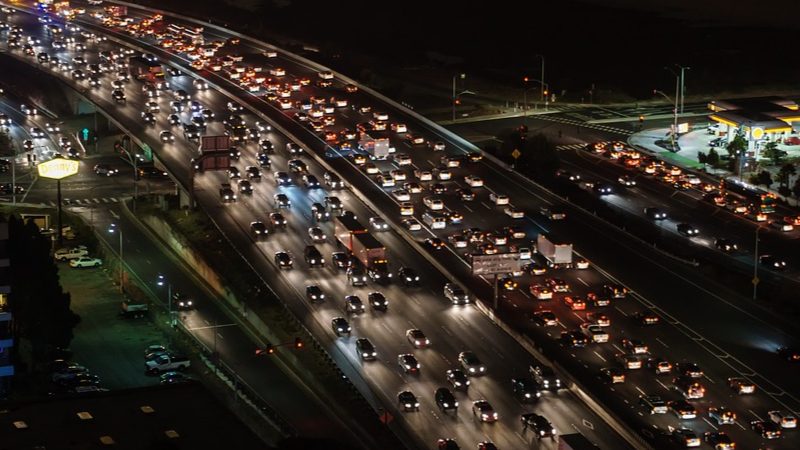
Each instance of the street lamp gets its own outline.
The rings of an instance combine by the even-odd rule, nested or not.
[[[455,121],[456,113],[456,103],[458,98],[456,92],[456,79],[459,78],[463,81],[466,77],[466,74],[464,73],[453,76],[452,81],[452,97],[451,101],[452,111],[452,120]]]
[[[159,274],[156,282],[158,286],[162,287],[165,285],[167,286],[168,306],[169,321],[169,325],[174,327],[176,324],[173,312],[172,303],[172,286],[170,282],[168,282],[165,276],[161,274]]]
[[[108,231],[111,234],[118,234],[119,238],[119,289],[121,293],[124,292],[123,284],[124,278],[123,239],[123,235],[122,228],[115,223],[110,223]]]
[[[130,151],[121,142],[118,148],[125,153],[128,159],[129,164],[133,167],[133,187],[134,191],[133,204],[133,211],[136,212],[136,202],[138,195],[138,180],[137,165],[138,159],[136,155],[132,155]]]
[[[662,95],[665,98],[671,103],[674,103],[673,114],[673,126],[671,135],[672,151],[677,153],[677,143],[676,138],[677,134],[678,108],[678,100],[677,93],[674,101],[666,94],[662,91],[654,89],[653,93]]]
[[[758,275],[758,256],[759,234],[763,226],[759,225],[755,231],[754,259],[753,263],[754,265],[754,275],[752,280],[753,288],[753,300],[757,300],[757,286],[759,282]]]
[[[544,56],[540,54],[537,54],[534,56],[541,59],[541,74],[540,80],[541,96],[541,100],[545,105],[545,110],[547,110],[548,101],[547,100],[546,95],[547,90],[545,88],[545,60]],[[549,91],[549,86],[548,89]]]

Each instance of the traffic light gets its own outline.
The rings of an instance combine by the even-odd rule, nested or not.
[[[257,348],[255,352],[256,356],[260,356],[264,354],[274,354],[275,350],[274,346],[271,344],[267,344],[266,347],[262,348]]]
[[[523,79],[523,80],[526,84],[529,80],[529,77],[525,76]]]
[[[304,344],[301,338],[300,337],[296,337],[294,341],[295,348],[298,349],[302,349],[304,346]]]
[[[461,103],[460,99],[458,98],[457,97],[454,101],[455,106],[456,105],[460,105]]]
[[[548,91],[546,88],[543,93],[545,97],[546,96],[548,95]]]

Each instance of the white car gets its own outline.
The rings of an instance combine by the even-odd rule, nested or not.
[[[430,181],[433,179],[433,175],[430,171],[424,170],[415,169],[414,171],[414,175],[418,178],[419,181]]]
[[[102,266],[102,260],[98,258],[93,258],[86,256],[83,256],[70,260],[70,267],[76,268],[97,267]]]
[[[406,133],[408,130],[406,125],[401,123],[393,123],[391,126],[392,131],[393,131],[397,133]]]
[[[329,80],[334,78],[334,76],[332,72],[330,71],[322,71],[318,73],[319,78],[326,80]]]
[[[57,250],[54,254],[54,259],[57,261],[65,261],[75,259],[84,256],[88,255],[88,249],[84,246],[80,246],[73,248],[64,248]]]
[[[410,194],[407,190],[403,189],[396,189],[392,191],[392,193],[393,197],[397,200],[401,202],[411,201],[411,198]]]
[[[520,219],[524,218],[524,213],[523,211],[511,206],[509,206],[505,208],[504,209],[505,214],[515,219]]]
[[[425,206],[432,210],[444,210],[444,204],[440,197],[429,196],[422,199]]]
[[[421,224],[416,219],[412,218],[407,218],[402,220],[403,225],[407,230],[412,231],[420,231],[422,228]]]
[[[400,166],[411,165],[412,163],[412,158],[407,154],[403,153],[399,153],[394,156],[394,161]]]
[[[794,416],[778,410],[774,410],[768,412],[769,417],[773,422],[777,424],[782,428],[788,429],[797,428],[797,418]]]
[[[509,197],[506,195],[502,194],[490,193],[489,198],[495,205],[508,205],[510,201]]]
[[[471,187],[475,188],[477,187],[481,187],[484,185],[484,181],[480,177],[473,175],[467,175],[464,179],[467,184]]]
[[[400,212],[401,216],[413,216],[414,212],[414,207],[412,203],[410,202],[401,202],[400,205]]]

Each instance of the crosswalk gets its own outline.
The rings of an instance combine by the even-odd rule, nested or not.
[[[73,199],[67,198],[63,198],[62,201],[64,206],[89,206],[99,204],[105,204],[116,203],[120,202],[120,199],[115,197],[96,197],[94,198]],[[43,204],[44,205],[55,207],[57,204],[54,200]]]
[[[632,135],[634,131],[601,124],[591,124],[584,121],[558,115],[540,115],[535,118],[542,120],[566,124],[573,125],[583,128],[594,129],[600,131],[622,135],[627,136]]]
[[[561,151],[578,150],[582,150],[586,148],[587,143],[576,143],[574,144],[565,144],[556,146],[556,150]]]

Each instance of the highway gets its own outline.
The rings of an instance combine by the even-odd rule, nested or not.
[[[590,220],[572,220],[579,217],[586,218],[567,204],[569,218],[561,224],[552,224],[534,214],[540,206],[559,201],[550,195],[523,182],[487,161],[469,166],[469,173],[484,178],[488,187],[478,191],[478,198],[469,205],[462,203],[452,194],[445,194],[445,204],[464,215],[464,226],[477,226],[491,231],[512,224],[512,220],[503,215],[502,210],[488,203],[487,190],[509,194],[514,205],[527,212],[528,220],[518,221],[526,230],[529,241],[539,231],[557,227],[559,234],[572,237],[577,248],[593,262],[616,274],[639,294],[633,299],[643,299],[638,303],[627,300],[621,301],[620,310],[607,313],[613,319],[612,336],[616,342],[622,336],[642,337],[654,348],[659,348],[651,341],[667,343],[658,351],[674,361],[690,359],[701,364],[708,376],[708,397],[719,403],[725,401],[724,379],[743,367],[729,368],[704,351],[701,346],[710,342],[720,345],[720,338],[730,335],[730,324],[741,318],[745,312],[725,305],[710,292],[703,292],[700,286],[671,262],[665,268],[660,256],[649,254],[631,242],[621,242],[620,234]],[[393,305],[385,318],[377,314],[369,320],[352,319],[357,334],[363,333],[376,343],[383,360],[384,349],[390,349],[382,367],[390,372],[365,377],[371,380],[381,376],[381,382],[372,385],[384,402],[391,400],[403,383],[409,383],[418,392],[432,391],[432,386],[424,383],[428,371],[439,374],[451,366],[459,350],[467,348],[477,352],[488,365],[490,374],[474,382],[469,395],[486,395],[503,418],[519,415],[520,407],[509,395],[508,389],[493,389],[493,385],[482,387],[484,380],[505,384],[512,374],[523,372],[530,358],[515,346],[505,334],[498,332],[490,322],[472,308],[456,309],[445,304],[440,292],[445,280],[440,276],[424,276],[426,289],[420,289],[419,307],[403,308],[403,319],[396,318]],[[240,251],[255,253],[247,260],[266,271],[273,270],[269,262],[275,249],[288,248],[298,259],[305,242],[304,233],[310,222],[301,218],[302,214],[291,212],[288,226],[294,233],[275,232],[278,236],[253,246],[245,227],[252,218],[264,218],[273,191],[266,187],[268,176],[258,185],[252,200],[244,199],[236,205],[220,206],[216,190],[222,174],[207,174],[198,177],[198,200],[215,219],[219,217]],[[424,372],[420,382],[413,383],[406,377],[396,375],[394,356],[408,345],[397,347],[402,340],[404,328],[414,326],[424,330],[434,342],[433,348],[441,351],[438,355],[427,355],[428,350],[414,352],[420,359]],[[786,392],[797,392],[785,384],[792,381],[788,375],[781,375],[780,364],[771,352],[760,349],[722,347],[722,360],[732,357],[746,362],[748,367],[759,367],[763,370],[776,369],[762,375],[770,380],[779,379],[780,389],[770,391],[782,400],[791,396]],[[386,191],[376,185],[372,178],[366,178],[343,157],[329,162],[374,203],[381,202],[383,211],[393,223],[399,220],[397,206]],[[380,233],[378,237],[391,250],[393,266],[412,265],[425,275],[437,273],[393,231]],[[601,385],[593,378],[599,368],[606,365],[616,351],[602,344],[598,350],[573,352],[588,369],[584,374],[580,369],[575,374],[581,381]],[[440,260],[474,291],[485,297],[490,287],[481,280],[470,277],[462,255],[449,250],[437,252]],[[665,319],[673,317],[680,328],[672,328],[665,323],[646,332],[632,325],[625,317],[642,308],[641,303],[655,306]],[[441,423],[427,420],[420,427],[441,425],[421,433],[429,443],[446,429],[462,442],[476,442],[482,437],[474,425]],[[558,274],[575,288],[584,284],[593,286],[594,291],[607,280],[591,269],[583,271],[571,270]],[[438,154],[423,148],[411,148],[395,139],[397,151],[411,154],[413,162],[420,169],[433,168]],[[185,164],[189,151],[177,140],[173,147],[158,152],[174,175],[181,177],[179,161]],[[751,409],[761,416],[776,403],[759,394],[746,399],[750,404],[730,406],[739,412],[741,423],[747,426],[746,410]],[[687,298],[687,293],[696,300],[691,306],[695,308],[708,307],[713,313],[731,319],[709,324],[701,320],[706,316],[691,308],[681,313],[670,299]],[[292,211],[307,210],[312,198],[322,199],[323,193],[307,193],[300,187],[283,188],[292,201]],[[571,367],[572,353],[555,349],[553,340],[540,330],[530,330],[541,342],[540,346],[567,367]],[[501,423],[493,425],[490,437],[502,447],[504,443],[513,447],[520,437],[505,427],[498,427],[506,421],[501,418]],[[792,344],[792,340],[764,322],[763,326],[753,326],[755,336],[768,337],[767,342]],[[318,328],[323,329],[334,314],[343,315],[341,300],[337,300],[335,306],[325,305],[313,316]],[[331,290],[333,299],[340,299],[350,291],[333,282],[329,286],[322,282],[335,278],[331,268],[314,271],[321,277],[319,283]],[[534,303],[521,291],[516,291],[502,304],[501,311],[513,304],[529,313],[533,311]],[[665,387],[655,383],[652,377],[631,373],[629,383],[648,393]],[[639,390],[618,388],[623,393],[608,394],[598,387],[594,389],[610,401],[619,403],[620,397],[633,404]],[[424,130],[409,117],[382,104],[380,109],[388,112],[392,121],[405,122],[415,132]],[[339,194],[347,208],[363,218],[373,215],[364,206],[351,200],[350,195],[344,192]],[[567,429],[578,420],[559,420],[559,408],[542,411],[561,430]],[[554,300],[550,306],[568,329],[578,322]],[[580,418],[588,421],[595,430],[581,429],[581,432],[602,442],[600,428],[595,420],[587,414],[577,414]],[[337,125],[346,124],[352,129],[357,122],[364,121],[368,116],[350,117],[355,112],[348,110],[347,114],[337,115]],[[663,431],[669,423],[663,421],[652,421],[631,411],[629,420],[641,422],[645,428],[657,424]],[[294,270],[287,272],[289,282],[300,287],[309,276],[308,271]],[[729,433],[744,444],[757,440],[752,432],[733,429]],[[129,101],[127,121],[138,124],[137,110],[130,107],[137,100],[135,92]],[[402,289],[391,286],[382,289],[393,304],[392,299],[403,298]],[[207,104],[220,113],[224,107],[224,99],[208,100]],[[286,170],[285,160],[273,156],[273,168]],[[352,353],[345,361],[355,371],[360,365]],[[588,229],[607,238],[606,242],[599,242],[587,233]],[[300,312],[314,308],[297,301],[293,307]],[[465,172],[464,168],[455,170],[455,179],[462,183]],[[553,404],[569,403],[571,397],[562,395]],[[537,407],[548,408],[552,399],[547,396]],[[460,420],[471,420],[465,408],[461,408]],[[415,195],[415,209],[422,210],[420,195]],[[393,168],[388,161],[375,163],[386,170]],[[707,428],[701,421],[692,425],[699,432]],[[766,361],[766,356],[775,359],[767,364],[752,364],[755,360]],[[671,287],[680,293],[671,297],[664,294]],[[351,97],[351,103],[365,101],[359,94]],[[529,277],[522,277],[520,285],[526,287],[530,282]],[[670,274],[662,280],[653,280],[655,274]],[[283,148],[282,142],[275,136],[276,148]],[[687,330],[691,338],[683,339],[681,331]],[[312,172],[320,176],[321,170],[312,165]],[[149,136],[157,138],[157,129],[149,131]],[[453,143],[449,143],[453,153],[460,151]],[[533,328],[529,322],[523,321],[519,326]],[[521,319],[526,316],[514,312],[513,317]],[[647,260],[663,266],[653,268]],[[457,316],[440,321],[442,315]],[[447,232],[438,232],[439,237],[445,238]],[[438,375],[436,379],[443,383],[443,375]],[[619,406],[616,410],[625,412],[625,407]],[[709,325],[718,328],[708,332]],[[288,61],[285,67],[292,74]],[[451,193],[455,183],[449,183]],[[510,427],[518,426],[514,419]],[[373,99],[370,104],[381,105]],[[419,233],[420,238],[430,231]],[[676,275],[684,276],[684,283]],[[398,388],[387,389],[387,384]],[[390,317],[402,323],[393,323]],[[372,375],[368,369],[362,373]]]

